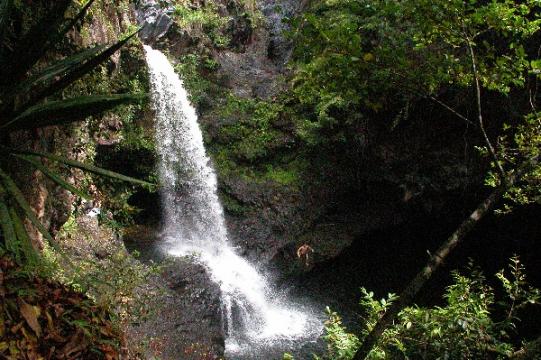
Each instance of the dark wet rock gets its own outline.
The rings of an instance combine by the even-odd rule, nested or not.
[[[223,357],[225,344],[225,337],[222,324],[222,317],[219,286],[210,279],[205,267],[192,258],[182,258],[170,261],[159,276],[154,277],[151,282],[139,291],[147,294],[151,293],[155,294],[147,305],[150,309],[149,315],[136,324],[132,324],[128,330],[130,349],[137,353],[131,354],[149,358],[157,357],[164,360],[173,359],[197,360],[204,359],[218,359]]]
[[[96,149],[95,164],[104,168],[129,176],[140,179],[147,179],[149,175],[155,171],[155,165],[157,160],[157,156],[154,149],[150,148],[133,146],[126,142],[110,143],[98,143]],[[161,206],[160,197],[158,192],[144,187],[138,187],[133,190],[126,204],[142,210],[133,215],[134,220],[139,224],[153,224],[159,222],[161,215]]]
[[[284,36],[283,37],[284,31],[290,30],[285,20],[298,14],[301,1],[295,0],[278,0],[276,1],[260,1],[259,7],[267,20],[267,25],[269,36],[267,47],[267,56],[277,65],[281,66],[285,65],[291,55],[292,45],[291,41]]]
[[[174,10],[174,7],[166,2],[154,0],[139,0],[136,4],[136,12],[138,25],[143,27],[139,35],[142,40],[149,43],[152,43],[158,40],[168,32],[173,22],[171,15]]]
[[[234,1],[229,1],[227,4],[227,10],[229,13],[236,14],[232,18],[227,25],[227,33],[230,37],[232,46],[239,51],[243,50],[245,45],[246,45],[252,40],[253,32],[253,27],[252,21],[249,15],[245,12],[238,8],[238,4]]]

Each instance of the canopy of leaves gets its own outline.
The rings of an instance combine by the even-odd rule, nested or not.
[[[383,0],[379,1],[357,0],[325,0],[316,2],[308,13],[292,21],[297,30],[292,33],[296,45],[292,69],[295,75],[293,93],[304,111],[309,114],[300,124],[301,133],[316,143],[328,140],[329,131],[338,141],[347,139],[346,135],[362,117],[381,120],[383,111],[399,114],[408,102],[421,98],[436,98],[453,87],[467,89],[473,84],[472,51],[476,58],[481,85],[485,89],[505,94],[524,85],[529,72],[536,63],[535,35],[540,28],[539,1],[533,0],[518,2],[509,0],[487,1],[449,1],[407,0],[401,1]]]

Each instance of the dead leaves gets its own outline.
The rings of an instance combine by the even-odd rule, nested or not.
[[[105,359],[110,360],[119,359],[120,334],[111,323],[106,312],[95,305],[82,294],[73,291],[59,284],[22,273],[10,259],[0,257],[0,359],[19,360],[44,360]]]
[[[38,321],[38,316],[40,315],[41,311],[39,307],[30,305],[21,300],[20,308],[20,312],[22,316],[30,327],[34,332],[38,338],[41,336],[41,327]]]

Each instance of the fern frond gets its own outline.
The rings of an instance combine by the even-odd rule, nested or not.
[[[40,100],[45,98],[62,90],[84,76],[90,73],[97,67],[106,61],[125,44],[137,34],[136,31],[124,39],[115,43],[104,50],[100,53],[97,52],[89,56],[78,63],[74,63],[63,76],[61,76],[55,81],[49,84],[48,86],[32,96],[28,102],[19,109],[16,115],[34,105]]]

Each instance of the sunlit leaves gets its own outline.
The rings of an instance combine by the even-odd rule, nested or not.
[[[302,105],[314,109],[313,116],[305,118],[301,128],[317,130],[321,138],[329,134],[323,130],[335,130],[364,114],[383,110],[400,108],[413,97],[436,96],[447,86],[471,87],[474,81],[470,45],[476,55],[478,75],[483,88],[504,94],[524,86],[528,75],[539,67],[535,59],[530,59],[524,47],[529,38],[540,29],[539,1],[518,2],[507,0],[490,1],[432,0],[377,1],[361,0],[326,0],[313,3],[310,12],[292,23],[297,29],[293,36],[296,41],[293,92]],[[377,109],[367,104],[378,104]]]
[[[538,304],[540,300],[540,290],[532,287],[526,282],[525,269],[516,256],[510,259],[509,272],[500,271],[496,276],[503,288],[503,294],[497,300],[494,289],[488,286],[482,273],[476,268],[470,269],[470,274],[466,276],[457,272],[453,272],[453,284],[448,287],[444,295],[445,305],[430,307],[409,306],[400,313],[396,322],[385,331],[367,358],[371,360],[380,359],[408,358],[437,359],[489,358],[494,355],[510,355],[514,349],[507,335],[513,331],[519,321],[518,310],[530,305]],[[325,326],[328,349],[325,359],[342,360],[351,359],[359,345],[359,339],[347,331],[337,313],[327,310],[328,319]],[[362,288],[360,304],[364,314],[364,328],[361,336],[366,336],[376,322],[396,298],[392,293],[387,299],[376,299],[374,293]]]
[[[541,113],[535,112],[526,116],[516,129],[507,126],[503,134],[499,137],[500,149],[499,156],[508,163],[516,166],[520,164],[534,160],[529,171],[522,177],[522,181],[509,189],[505,196],[506,201],[499,212],[507,212],[512,210],[515,205],[524,205],[534,203],[541,203],[541,165],[539,165],[539,158],[541,155]],[[490,171],[486,180],[487,185],[495,187],[501,183],[500,176],[494,171]]]

